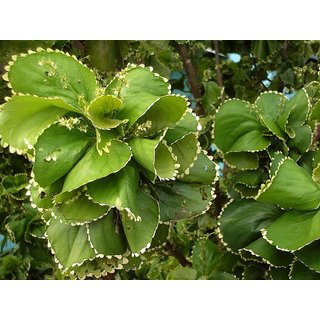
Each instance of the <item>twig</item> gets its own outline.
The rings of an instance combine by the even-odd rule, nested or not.
[[[168,242],[165,247],[169,254],[170,255],[176,258],[183,267],[190,266],[192,265],[191,262],[186,259],[180,252],[176,250],[176,246],[175,245]]]
[[[219,50],[218,40],[213,40],[213,45],[215,53],[216,70],[216,74],[217,82],[218,86],[223,87],[223,83],[222,74],[220,63]]]
[[[177,44],[177,48],[183,63],[185,71],[186,71],[188,79],[191,89],[191,91],[196,101],[195,113],[199,116],[204,115],[205,113],[200,101],[201,96],[201,92],[199,83],[198,82],[196,70],[194,65],[192,62],[187,50],[186,46],[182,44]]]

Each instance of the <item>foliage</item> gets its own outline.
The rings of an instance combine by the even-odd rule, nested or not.
[[[75,278],[132,279],[319,279],[318,247],[319,173],[320,153],[318,149],[319,90],[318,69],[319,41],[175,41],[133,40],[111,41],[60,40],[56,41],[0,41],[0,70],[5,80],[0,80],[0,139],[0,279],[71,279]],[[35,52],[37,47],[53,48]]]
[[[64,272],[81,278],[93,275],[97,277],[111,273],[129,263],[131,258],[141,254],[152,245],[152,239],[156,234],[159,223],[194,217],[208,210],[211,203],[216,175],[215,164],[203,153],[197,140],[199,123],[191,111],[185,98],[171,94],[167,81],[143,66],[130,65],[118,73],[106,88],[100,86],[92,72],[73,57],[58,51],[40,49],[27,55],[14,56],[4,76],[14,94],[2,107],[0,115],[1,144],[5,147],[9,144],[11,152],[26,155],[33,163],[30,183],[27,187],[32,205],[40,211],[46,227],[45,236],[59,266]]]

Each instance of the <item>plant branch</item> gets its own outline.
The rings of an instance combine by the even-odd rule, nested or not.
[[[198,82],[196,70],[194,65],[192,62],[190,57],[186,46],[182,44],[177,44],[177,48],[183,63],[184,68],[187,74],[188,79],[191,89],[191,91],[196,101],[195,113],[199,116],[204,115],[205,113],[201,104],[200,100],[201,96],[201,92],[199,83]]]
[[[216,72],[217,84],[221,87],[223,87],[223,83],[221,67],[220,62],[219,49],[218,40],[213,40],[213,45],[215,53]]]
[[[176,258],[183,267],[190,266],[192,265],[190,261],[189,261],[177,250],[175,245],[171,243],[168,242],[165,247],[166,251],[167,249],[168,254]]]

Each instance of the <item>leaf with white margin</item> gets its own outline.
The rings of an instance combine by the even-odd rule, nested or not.
[[[25,55],[17,56],[7,75],[10,84],[15,92],[40,96],[41,97],[60,97],[69,103],[78,107],[82,100],[89,102],[95,98],[97,84],[95,76],[93,72],[74,58],[62,52],[53,52],[41,51]]]
[[[93,259],[95,256],[94,250],[92,249],[88,240],[87,230],[85,225],[81,226],[73,226],[69,224],[61,223],[55,219],[51,219],[47,231],[47,235],[49,243],[53,251],[56,258],[62,266],[66,269],[71,268],[75,264],[80,264],[84,261],[89,259]]]
[[[92,101],[90,105],[87,108],[88,117],[90,118],[95,127],[100,129],[109,130],[117,127],[122,124],[124,124],[128,121],[125,119],[123,120],[115,119],[114,116],[121,107],[122,103],[117,97],[109,95],[105,95],[107,96],[102,96]]]
[[[255,103],[257,107],[259,116],[266,127],[274,134],[278,137],[282,139],[286,138],[286,136],[277,123],[277,120],[280,114],[282,109],[281,105],[288,100],[284,96],[279,93],[273,92],[268,92],[260,95],[257,99]]]
[[[88,230],[91,242],[96,251],[100,254],[107,255],[121,255],[125,253],[127,249],[127,245],[123,231],[117,223],[117,213],[112,209],[106,216],[99,220],[91,223],[88,226]]]
[[[120,212],[122,224],[130,249],[134,253],[139,253],[151,245],[152,240],[155,234],[159,221],[159,207],[157,202],[149,194],[142,190],[138,190],[137,195],[137,200],[140,206],[139,207],[140,210],[138,219],[134,219],[128,216],[128,212],[124,210]]]
[[[268,225],[276,219],[282,214],[282,210],[276,206],[267,204],[260,203],[250,199],[242,199],[240,200],[235,200],[229,203],[223,210],[219,218],[219,226],[220,232],[223,238],[223,242],[233,251],[235,252],[240,249],[245,247],[262,236],[260,230]]]
[[[305,169],[297,165],[293,160],[286,158],[280,165],[277,172],[275,174],[271,179],[261,190],[255,200],[266,203],[278,205],[287,209],[308,210],[317,209],[320,205],[320,185],[315,182]]]
[[[90,140],[90,136],[76,129],[69,129],[61,125],[55,124],[46,129],[39,138],[35,146],[35,162],[33,167],[33,171],[35,175],[35,179],[41,187],[46,187],[56,181],[70,171],[71,168],[79,161],[86,151]]]
[[[136,122],[140,117],[144,115],[159,97],[169,94],[170,92],[168,85],[163,79],[151,72],[149,68],[137,67],[130,67],[118,73],[112,82],[108,86],[106,89],[106,93],[117,96],[122,100],[123,104],[121,109],[115,116],[116,119],[129,119],[128,125],[130,126]]]
[[[136,129],[135,135],[140,136],[150,136],[163,129],[168,128],[172,128],[182,117],[185,113],[187,109],[188,102],[185,98],[181,96],[167,95],[159,98],[142,117],[139,118],[135,125]]]
[[[290,137],[294,139],[294,134],[291,130],[292,128],[302,126],[306,121],[309,110],[309,99],[307,94],[305,90],[301,89],[301,90],[297,91],[295,95],[289,100],[285,104],[278,118],[277,122],[279,126],[283,131],[287,132]]]
[[[177,158],[177,163],[181,166],[177,169],[179,174],[184,174],[188,168],[192,165],[197,157],[197,155],[201,150],[201,148],[196,135],[194,133],[190,133],[181,139],[175,142],[171,145],[169,146],[171,147],[174,154]]]
[[[292,280],[320,280],[320,274],[316,272],[311,270],[298,260],[294,262],[294,263],[291,267],[291,269],[289,275],[289,279]]]
[[[192,132],[196,133],[199,130],[197,129],[199,124],[195,115],[190,112],[186,112],[184,116],[177,122],[173,128],[168,129],[164,138],[169,144],[171,144],[178,140],[179,140],[188,134]]]
[[[183,177],[179,177],[178,180],[184,182],[198,183],[207,185],[211,185],[217,178],[217,166],[219,166],[209,159],[207,155],[205,155],[203,151],[197,156],[197,158],[193,165],[189,170],[189,173],[185,174]]]
[[[73,107],[59,98],[52,99],[29,96],[13,96],[10,100],[3,105],[0,111],[0,136],[2,136],[2,141],[19,150],[26,150],[32,148],[41,134],[45,129],[67,113],[74,110]]]
[[[93,202],[87,198],[84,194],[74,199],[71,199],[60,204],[55,206],[52,210],[55,216],[63,222],[73,224],[79,224],[79,225],[96,220],[107,214],[110,209],[106,206],[102,206]]]
[[[243,152],[252,151],[252,152],[264,150],[270,145],[270,141],[264,134],[265,128],[261,125],[253,108],[250,107],[248,103],[243,101],[234,99],[226,102],[220,107],[215,116],[214,139],[215,144],[223,153],[234,152]]]
[[[293,256],[291,253],[278,250],[274,246],[269,243],[263,238],[261,237],[248,245],[243,249],[241,249],[241,253],[247,252],[252,254],[253,256],[257,256],[261,257],[263,261],[270,264],[274,266],[283,267],[287,267],[291,262],[292,264]]]
[[[320,245],[320,240],[317,240],[295,252],[295,254],[301,262],[303,262],[306,266],[315,271],[320,272],[320,249],[319,251]]]
[[[132,155],[130,147],[124,142],[116,140],[112,140],[110,145],[108,148],[108,153],[99,154],[95,146],[92,147],[71,170],[67,175],[65,181],[62,192],[71,191],[79,187],[84,185],[89,182],[100,179],[118,171],[124,167],[130,160]]]
[[[288,142],[288,146],[291,147],[295,147],[301,154],[306,152],[310,147],[312,144],[313,133],[311,129],[308,125],[304,125],[304,126],[292,128],[293,133],[294,131],[295,136],[293,139]]]
[[[134,215],[138,215],[139,209],[139,205],[137,202],[137,197],[136,195],[138,187],[139,181],[139,176],[138,172],[136,168],[129,164],[118,172],[110,175],[108,177],[92,182],[87,185],[87,193],[93,201],[103,205],[107,205],[111,207],[115,207],[119,210],[129,209]]]
[[[224,155],[225,160],[229,166],[230,166],[239,170],[250,170],[257,169],[259,166],[259,158],[258,153],[244,152],[232,152]]]
[[[173,183],[165,183],[156,185],[156,190],[159,197],[160,213],[161,221],[168,221],[186,219],[192,218],[200,215],[208,210],[213,199],[212,191],[212,187],[207,185],[190,184],[178,182]]]
[[[138,138],[133,138],[128,141],[129,144],[132,149],[134,159],[143,167],[150,173],[151,180],[156,178],[157,175],[161,179],[173,179],[176,175],[176,161],[172,153],[169,148],[162,139],[164,137],[161,135],[154,139]]]
[[[285,213],[262,231],[265,238],[271,243],[278,248],[288,251],[296,251],[320,238],[320,211],[316,210],[307,212],[305,211],[292,210]]]

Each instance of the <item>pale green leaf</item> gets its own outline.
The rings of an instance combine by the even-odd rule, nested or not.
[[[116,119],[129,119],[129,126],[135,123],[140,117],[144,115],[158,98],[169,93],[168,84],[161,78],[153,74],[148,68],[136,67],[130,67],[118,74],[118,75],[109,85],[106,90],[107,93],[117,96],[124,102],[121,109],[115,116]]]
[[[180,139],[191,132],[197,132],[197,128],[199,124],[197,120],[195,115],[189,112],[186,112],[186,113],[176,124],[173,128],[169,128],[164,138],[169,144],[171,144]]]
[[[150,136],[161,130],[165,128],[172,128],[182,117],[185,113],[187,108],[187,100],[181,96],[168,95],[158,98],[160,99],[156,100],[146,113],[137,121],[135,131],[135,135],[140,136]]]
[[[267,184],[261,190],[261,192],[256,199],[262,202],[278,205],[284,208],[302,210],[310,210],[318,208],[320,204],[320,187],[304,169],[296,164],[293,160],[286,158],[279,167],[279,169]]]
[[[99,154],[95,146],[92,147],[71,170],[67,175],[65,181],[62,192],[71,191],[85,184],[99,179],[107,176],[118,171],[126,165],[129,161],[132,155],[130,148],[126,143],[119,141],[113,140],[108,148],[108,153]]]
[[[32,148],[41,134],[45,129],[67,113],[73,111],[73,107],[68,104],[59,98],[49,99],[30,96],[14,96],[2,106],[0,113],[0,135],[2,138],[3,142],[10,144],[10,146],[19,150],[26,150]]]
[[[94,99],[97,87],[96,79],[92,71],[83,65],[73,57],[67,55],[61,52],[50,52],[42,51],[36,53],[25,55],[27,56],[18,56],[16,60],[10,68],[8,76],[12,88],[15,92],[36,95],[42,97],[60,97],[72,105],[77,106],[83,102],[89,102]]]
[[[168,147],[165,143],[161,141],[162,137],[161,135],[156,138],[152,139],[140,138],[133,138],[128,141],[129,144],[132,149],[134,159],[143,167],[148,171],[153,179],[157,176],[161,179],[172,179],[176,174],[175,166],[176,162],[171,152]]]
[[[124,124],[128,121],[126,119],[124,120],[115,119],[114,116],[118,111],[121,107],[122,103],[117,97],[109,95],[101,96],[91,102],[87,109],[88,115],[92,122],[93,122],[94,126],[100,129],[109,130],[117,127],[122,124]]]

